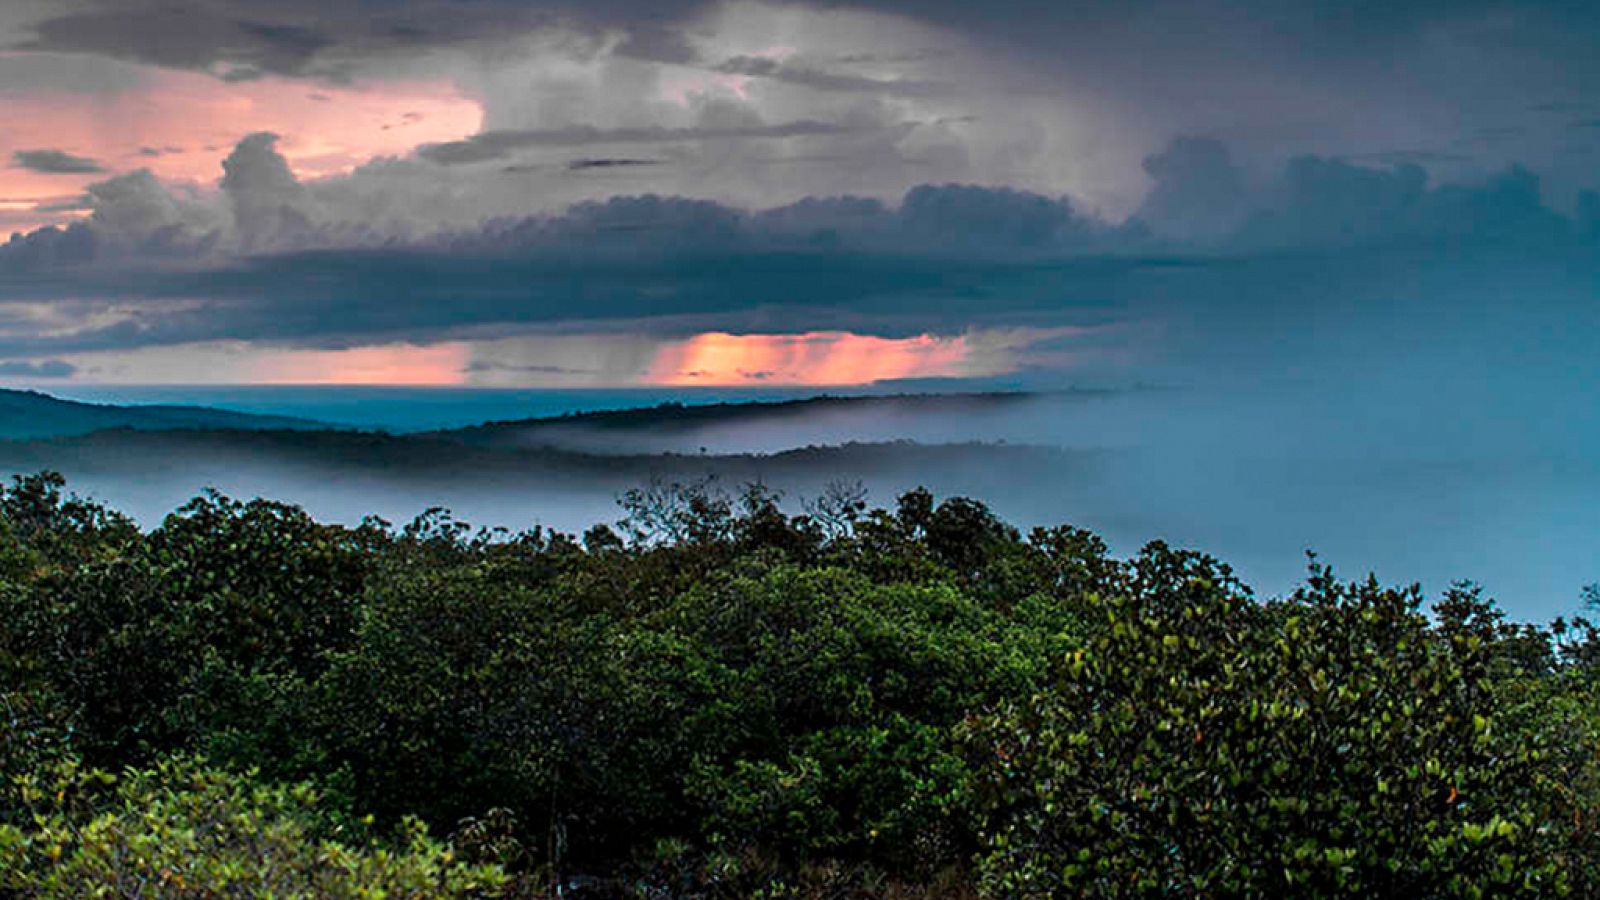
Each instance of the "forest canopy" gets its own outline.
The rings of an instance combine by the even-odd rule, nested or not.
[[[73,496],[58,475],[18,477],[0,498],[0,896],[772,897],[1345,896],[1412,898],[1593,896],[1600,888],[1600,637],[1590,622],[1512,623],[1472,585],[1457,585],[1429,605],[1419,589],[1343,580],[1312,558],[1305,583],[1289,597],[1258,598],[1219,560],[1156,542],[1121,560],[1094,534],[1068,525],[1022,533],[975,500],[911,491],[883,509],[845,485],[792,507],[759,485],[727,493],[710,484],[649,484],[622,497],[623,519],[581,534],[476,530],[437,509],[400,528],[373,518],[353,527],[318,522],[292,505],[203,494],[146,531],[115,511]]]

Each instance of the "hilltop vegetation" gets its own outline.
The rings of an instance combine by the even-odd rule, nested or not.
[[[1132,559],[1114,559],[1095,535],[1067,526],[1020,534],[977,502],[911,491],[883,510],[840,488],[788,515],[759,487],[730,497],[704,486],[651,485],[624,496],[625,519],[582,534],[478,532],[438,511],[399,529],[374,519],[354,528],[319,523],[291,505],[201,495],[146,533],[116,512],[66,496],[60,478],[36,475],[0,493],[0,895],[17,896],[635,896],[639,897],[1068,896],[1547,897],[1600,891],[1600,637],[1588,623],[1513,624],[1467,585],[1447,593],[1427,615],[1417,591],[1340,581],[1318,565],[1293,597],[1260,601],[1214,559],[1153,542]]]
[[[1110,393],[1082,389],[1045,395],[1026,392],[948,393],[842,396],[820,395],[794,400],[697,403],[669,402],[650,407],[587,411],[547,417],[488,422],[470,427],[430,432],[424,435],[477,447],[518,448],[545,446],[613,453],[693,451],[692,438],[718,435],[720,430],[748,432],[789,427],[799,432],[839,432],[854,441],[853,433],[871,432],[873,424],[906,422],[959,416],[964,419],[1015,412],[1045,397],[1088,399]]]
[[[35,391],[0,389],[0,440],[31,440],[83,435],[106,429],[124,429],[151,431],[179,429],[300,430],[327,427],[321,423],[293,417],[249,414],[198,406],[170,405],[124,406],[86,403],[61,399]]]

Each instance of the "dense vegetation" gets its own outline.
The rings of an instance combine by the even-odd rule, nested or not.
[[[1153,543],[1131,560],[1112,559],[1096,536],[1067,526],[1021,535],[976,502],[912,492],[881,510],[840,489],[789,516],[760,488],[730,498],[704,486],[651,486],[624,497],[625,520],[583,534],[476,532],[436,511],[399,530],[374,519],[355,529],[318,523],[293,506],[201,496],[146,533],[114,512],[67,496],[58,477],[20,478],[0,500],[0,896],[769,896],[1539,897],[1600,892],[1600,641],[1588,623],[1510,624],[1469,586],[1450,591],[1427,615],[1418,592],[1340,581],[1318,565],[1294,597],[1259,602],[1216,560]]]

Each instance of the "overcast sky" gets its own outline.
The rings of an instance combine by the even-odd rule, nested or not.
[[[10,0],[0,8],[0,228],[15,235],[0,248],[0,373],[13,382],[393,382],[502,385],[842,383],[911,378],[1184,378],[1218,370],[1296,378],[1309,354],[1281,351],[1312,321],[1336,342],[1355,342],[1377,316],[1384,341],[1456,332],[1431,291],[1472,267],[1504,290],[1474,303],[1534,305],[1519,321],[1592,322],[1600,145],[1600,6],[1577,2],[1290,0],[887,0],[857,3],[463,0]],[[1341,284],[1336,312],[1303,294]]]

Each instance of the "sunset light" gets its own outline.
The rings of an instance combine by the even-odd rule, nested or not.
[[[264,357],[253,366],[252,381],[262,384],[380,385],[449,386],[463,383],[468,354],[467,346],[458,342],[424,346],[397,344],[361,347],[336,350],[305,350],[287,351]]]
[[[1600,898],[1600,86],[1600,0],[993,0],[0,0],[0,852],[0,898],[295,896],[477,898],[1046,898],[1051,897]]]
[[[664,386],[817,385],[856,385],[895,379],[958,376],[969,352],[965,337],[937,337],[925,334],[907,338],[887,338],[842,332],[811,332],[799,334],[732,334],[712,331],[662,348],[646,378],[647,383]]]

